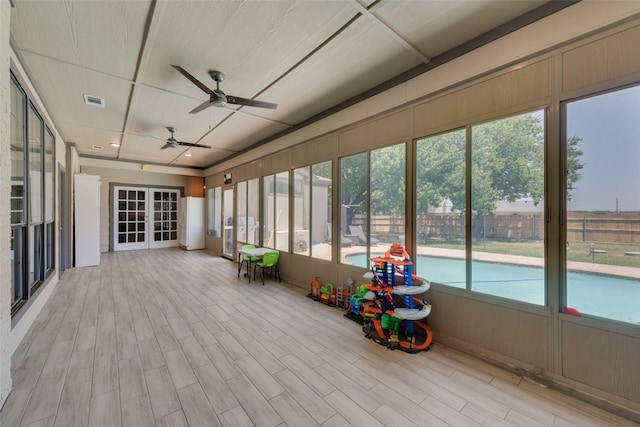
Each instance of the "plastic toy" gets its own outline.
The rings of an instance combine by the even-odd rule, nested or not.
[[[336,288],[336,295],[335,302],[336,306],[347,309],[352,291],[352,287],[350,283],[341,285]]]
[[[311,281],[309,287],[310,292],[307,296],[317,300],[320,290],[320,286],[319,276],[315,276]]]
[[[336,293],[333,284],[320,285],[319,276],[315,276],[311,281],[309,287],[310,291],[307,297],[308,297],[328,305],[334,306],[336,302]]]
[[[320,293],[318,296],[318,301],[330,305],[335,305],[335,294],[333,285],[329,283],[320,287]]]
[[[367,276],[372,278],[373,283],[363,286],[374,294],[374,298],[370,301],[362,300],[359,312],[362,319],[365,336],[391,349],[398,349],[411,353],[428,350],[432,340],[432,332],[425,320],[431,312],[431,305],[417,296],[429,290],[430,283],[413,274],[411,259],[401,244],[393,244],[383,257],[377,257],[371,258],[372,266],[372,273]],[[398,277],[402,277],[402,284],[395,284]]]
[[[364,323],[363,311],[364,307],[363,306],[366,301],[373,299],[373,294],[368,290],[367,285],[362,285],[357,288],[357,293],[350,297],[349,303],[345,316],[346,317],[359,323],[362,324]]]

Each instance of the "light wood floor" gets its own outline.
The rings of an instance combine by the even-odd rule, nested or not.
[[[268,282],[264,287],[236,275],[236,264],[200,251],[189,252],[175,249],[102,254],[102,266],[68,270],[13,357],[13,390],[0,414],[0,426],[274,426],[470,426],[474,425],[517,426],[619,426],[635,424],[530,382],[436,343],[431,351],[415,354],[391,351],[365,338],[359,325],[342,316],[342,312],[306,298],[306,291],[284,283]]]

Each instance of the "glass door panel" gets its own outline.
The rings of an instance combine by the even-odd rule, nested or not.
[[[178,246],[178,200],[180,195],[178,190],[160,190],[150,189],[154,203],[150,205],[153,231],[149,243],[149,248],[156,248]]]
[[[147,235],[147,211],[148,189],[137,187],[114,187],[114,213],[115,217],[114,224],[114,251],[126,250],[145,249],[149,247]]]
[[[113,211],[115,215],[113,233],[114,251],[169,247],[178,246],[178,201],[180,197],[180,190],[138,187],[125,187],[115,186],[113,199],[115,204]]]

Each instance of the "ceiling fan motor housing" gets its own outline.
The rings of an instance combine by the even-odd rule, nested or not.
[[[219,90],[213,90],[210,96],[210,103],[218,107],[225,107],[227,104],[227,98],[225,94],[221,91]]]

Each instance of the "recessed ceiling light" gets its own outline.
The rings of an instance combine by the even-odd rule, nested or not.
[[[95,96],[84,94],[83,96],[85,104],[92,106],[103,108],[105,107],[105,100],[102,98]]]
[[[191,157],[193,155],[189,152],[188,152],[184,155],[187,157]]]
[[[120,147],[120,143],[118,142],[112,142],[110,145],[114,147]]]

